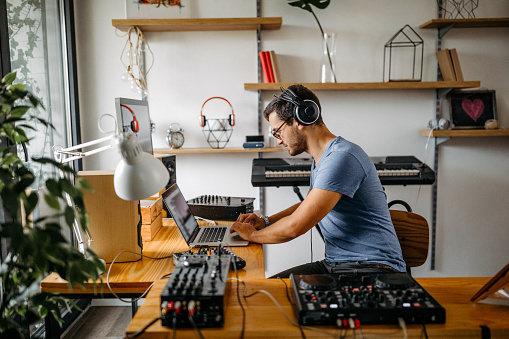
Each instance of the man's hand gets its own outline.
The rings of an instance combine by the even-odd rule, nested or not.
[[[255,227],[256,230],[259,230],[265,228],[265,223],[264,219],[259,217],[255,214],[254,213],[251,213],[247,214],[240,214],[237,220],[237,222],[247,223]]]
[[[236,232],[240,237],[246,240],[251,241],[250,237],[252,233],[256,232],[256,228],[251,224],[249,223],[239,222],[237,221],[232,225],[230,229],[230,233]]]

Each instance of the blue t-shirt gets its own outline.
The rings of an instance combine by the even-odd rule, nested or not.
[[[399,271],[405,271],[406,267],[401,250],[389,212],[385,193],[379,179],[375,166],[367,154],[358,146],[340,137],[336,137],[328,145],[317,166],[313,163],[310,184],[310,189],[317,188],[337,192],[343,195],[337,205],[318,223],[325,240],[325,260],[330,263],[336,263],[356,261],[381,263],[392,267]]]

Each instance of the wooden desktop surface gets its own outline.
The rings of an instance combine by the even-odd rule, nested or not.
[[[152,241],[144,242],[143,255],[148,256],[134,262],[121,263],[122,256],[120,255],[111,270],[109,277],[109,283],[114,293],[119,294],[141,294],[154,282],[173,271],[174,266],[172,255],[189,249],[183,238],[171,219],[163,219],[163,225]],[[246,267],[239,271],[239,278],[246,280],[253,279],[261,279],[265,278],[263,251],[262,245],[256,244],[251,244],[246,247],[232,247],[231,251],[246,261]],[[100,292],[99,285],[94,292],[94,285],[92,281],[86,283],[84,288],[78,287],[70,289],[66,281],[57,274],[53,272],[41,282],[41,292],[55,292],[63,294],[75,294],[93,295]],[[111,295],[110,291],[106,285],[106,273],[103,273],[103,295]],[[160,258],[167,257],[166,259],[151,259],[146,257]],[[227,222],[220,222],[227,225]]]
[[[490,278],[418,278],[418,282],[446,309],[446,324],[426,324],[426,330],[429,338],[481,338],[482,326],[487,326],[491,332],[491,338],[509,338],[509,307],[494,305],[474,303],[468,301]],[[246,311],[245,338],[273,338],[277,337],[292,338],[302,338],[299,328],[291,325],[268,296],[261,292],[251,297],[241,300]],[[225,327],[217,329],[200,329],[205,338],[240,337],[242,326],[242,314],[236,294],[236,282],[232,282],[232,287],[225,315]],[[157,281],[126,330],[127,335],[136,333],[160,315],[160,294],[166,283],[166,279]],[[278,279],[246,279],[247,295],[259,290],[265,290],[271,293],[281,305],[284,311],[292,321],[296,321],[287,297],[284,283]],[[404,338],[403,331],[398,325],[366,325],[362,327],[363,338]],[[173,335],[172,330],[161,325],[161,320],[150,326],[140,338],[168,338]],[[424,338],[422,325],[407,324],[408,338]],[[194,339],[199,335],[192,329],[177,329],[177,338],[189,337]],[[334,337],[339,337],[340,330],[330,326],[314,327],[333,334]],[[305,337],[328,337],[331,335],[304,329]],[[352,330],[348,330],[345,338],[354,338]],[[355,337],[361,337],[358,330]],[[240,284],[240,294],[244,287]]]

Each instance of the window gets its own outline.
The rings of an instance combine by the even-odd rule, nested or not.
[[[68,116],[66,107],[67,103],[65,90],[66,86],[65,79],[64,56],[65,52],[62,42],[60,9],[58,0],[7,0],[7,11],[11,66],[11,70],[17,73],[17,81],[27,84],[30,90],[40,98],[45,108],[32,111],[32,113],[50,122],[55,128],[54,130],[39,123],[34,122],[35,130],[25,130],[31,140],[27,148],[28,157],[53,157],[53,145],[68,146]],[[36,174],[38,179],[34,184],[34,189],[40,188],[42,182],[49,177],[55,175],[28,160],[28,165]],[[18,153],[23,160],[25,156],[23,150],[20,146]]]

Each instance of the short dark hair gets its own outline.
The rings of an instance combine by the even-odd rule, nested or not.
[[[269,116],[272,112],[276,112],[279,119],[283,121],[291,121],[294,117],[294,104],[277,97],[276,97],[266,107],[263,112],[264,117],[268,122]],[[298,97],[304,100],[311,100],[315,102],[321,111],[321,106],[318,97],[310,90],[304,86],[300,84],[294,84],[287,88],[294,92]],[[321,115],[315,123],[316,124],[322,124],[323,122]]]

